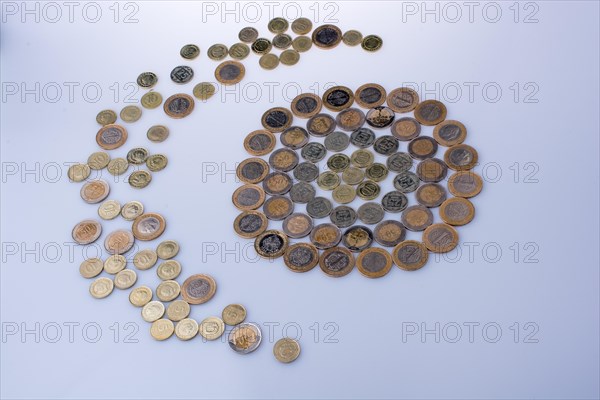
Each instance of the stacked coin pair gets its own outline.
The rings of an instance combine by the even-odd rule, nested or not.
[[[446,119],[447,109],[441,102],[434,100],[419,101],[418,93],[408,88],[393,89],[389,94],[378,84],[365,84],[355,91],[343,86],[330,88],[320,97],[313,94],[301,94],[292,101],[290,108],[276,107],[266,111],[261,120],[264,129],[251,132],[244,141],[244,147],[253,157],[242,161],[237,168],[237,175],[244,184],[233,193],[233,204],[243,212],[234,220],[234,229],[242,238],[255,238],[255,250],[261,256],[268,258],[283,257],[285,263],[293,272],[306,272],[318,264],[327,275],[337,277],[346,275],[356,266],[363,275],[374,278],[386,275],[394,263],[402,269],[413,271],[425,265],[429,252],[444,253],[452,250],[458,243],[458,235],[454,227],[466,224],[474,218],[474,206],[467,198],[477,195],[482,189],[482,179],[470,170],[478,163],[477,150],[463,143],[467,130],[461,122]],[[394,174],[393,183],[395,190],[383,195],[380,202],[373,201],[381,195],[380,183],[390,175]],[[332,198],[337,207],[327,197],[317,196],[313,181],[322,189],[332,191]],[[422,241],[405,240],[407,231],[422,232]],[[447,179],[448,190],[456,197],[448,198],[443,184],[449,169],[457,171]],[[357,197],[365,201],[356,211],[348,205]],[[307,119],[306,127],[293,125],[294,116]],[[435,157],[439,145],[448,147],[442,160]],[[328,152],[334,152],[326,161],[327,170],[320,173],[318,163],[325,160]],[[406,194],[414,192],[418,205],[409,206]],[[438,208],[443,223],[435,223],[431,209]],[[269,221],[283,221],[281,230],[269,229]],[[294,212],[295,204],[306,204],[306,213]],[[422,127],[433,127],[432,136],[421,135]],[[400,218],[384,220],[386,213],[401,213]],[[375,162],[374,152],[386,158],[385,164]],[[357,148],[351,155],[341,153],[351,145]],[[371,247],[374,243],[394,249],[390,253],[381,247]],[[290,244],[291,240],[306,238],[311,241]],[[387,130],[387,134],[377,136],[373,130]],[[332,222],[316,224],[315,220],[327,218]],[[275,149],[277,140],[274,134],[278,134],[282,148]],[[406,152],[399,151],[402,142],[408,147]],[[396,114],[410,113],[414,115],[396,118]],[[337,115],[321,112],[323,106]],[[358,219],[365,225],[354,225]],[[351,107],[356,102],[361,108]]]

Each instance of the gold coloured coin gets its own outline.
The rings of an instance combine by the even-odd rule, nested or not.
[[[153,87],[157,82],[158,78],[156,74],[152,72],[143,72],[141,73],[140,73],[137,79],[137,83],[140,87],[147,88]]]
[[[132,226],[133,236],[137,239],[144,241],[149,241],[158,238],[164,231],[166,227],[166,222],[163,216],[157,213],[147,213],[141,215],[135,219]]]
[[[304,93],[297,96],[293,99],[290,107],[293,114],[301,118],[310,118],[314,116],[320,112],[322,108],[322,101],[320,97],[314,94],[310,93]]]
[[[177,278],[180,274],[182,269],[181,265],[178,261],[174,260],[163,261],[158,267],[157,270],[157,274],[160,279],[165,281],[169,280],[173,280]]]
[[[356,191],[353,186],[343,184],[335,188],[332,193],[332,198],[339,204],[347,204],[351,202],[355,199],[356,195]]]
[[[141,313],[143,319],[147,322],[153,322],[163,317],[165,311],[165,307],[163,303],[159,301],[151,301],[143,306]]]
[[[166,313],[168,319],[175,322],[180,321],[188,317],[190,313],[191,309],[190,304],[183,300],[176,300],[171,302],[168,307]]]
[[[185,59],[194,59],[199,56],[200,52],[200,48],[197,45],[193,44],[186,44],[181,48],[180,53],[181,57]]]
[[[159,341],[165,340],[169,338],[173,335],[174,331],[174,326],[173,322],[167,319],[160,319],[153,322],[150,331],[153,338]]]
[[[121,210],[121,215],[125,220],[130,221],[134,220],[134,219],[143,214],[144,208],[143,204],[138,201],[130,201],[123,206]]]
[[[190,96],[186,94],[179,93],[171,96],[164,102],[163,109],[166,114],[172,118],[176,119],[180,119],[185,117],[191,114],[194,109],[195,104],[194,99]]]
[[[264,130],[257,130],[252,132],[247,135],[244,141],[244,147],[246,151],[250,154],[254,156],[260,156],[268,154],[273,150],[276,144],[276,138],[271,132]]]
[[[233,85],[238,83],[244,79],[245,73],[245,69],[244,65],[236,61],[225,61],[218,66],[215,71],[215,79],[225,85]]]
[[[74,164],[69,167],[67,174],[70,180],[74,182],[82,182],[90,176],[91,172],[89,165],[85,164]]]
[[[295,34],[300,35],[304,35],[308,33],[312,30],[312,23],[310,19],[302,17],[301,17],[294,20],[291,25],[291,29]]]
[[[360,149],[352,153],[350,157],[351,164],[359,168],[365,168],[372,164],[374,160],[374,154],[368,150]]]
[[[298,51],[290,49],[289,49],[282,52],[279,57],[281,64],[289,66],[297,64],[300,58],[300,55]]]
[[[371,247],[366,249],[359,253],[356,260],[356,266],[360,273],[369,278],[379,278],[386,275],[391,270],[392,264],[392,258],[388,252],[380,248]]]
[[[225,58],[228,54],[228,47],[222,44],[214,44],[208,48],[207,53],[208,57],[212,60],[219,61]]]
[[[287,34],[283,33],[279,33],[281,34],[278,34],[272,39],[272,43],[275,48],[283,50],[288,48],[291,46],[292,40],[291,36]]]
[[[298,52],[300,53],[305,52],[311,49],[313,43],[311,38],[307,36],[298,36],[292,40],[292,48]]]
[[[151,91],[144,94],[141,99],[141,104],[144,108],[149,109],[154,109],[161,105],[163,100],[163,99],[161,94],[157,92],[153,91]]]
[[[116,274],[114,279],[114,283],[115,287],[122,290],[127,289],[131,287],[136,283],[137,279],[137,275],[134,270],[128,269],[124,269]]]
[[[156,290],[156,294],[159,300],[166,302],[172,301],[179,296],[181,290],[180,286],[176,281],[172,280],[167,280],[162,282],[157,286]]]
[[[140,286],[131,290],[129,296],[129,300],[131,304],[137,307],[142,307],[149,303],[152,299],[153,295],[152,291],[149,287],[145,286]]]
[[[366,178],[371,180],[375,182],[379,182],[384,180],[388,174],[388,170],[386,166],[380,163],[373,163],[366,168],[365,173]]]
[[[139,165],[144,163],[148,157],[148,150],[144,148],[132,148],[127,154],[126,158],[127,160],[130,164]]]
[[[141,118],[142,114],[142,109],[139,107],[134,105],[130,105],[123,108],[120,113],[120,117],[124,122],[131,123],[138,121]]]
[[[290,338],[282,338],[276,342],[273,349],[273,353],[275,357],[279,362],[286,363],[290,363],[296,360],[300,354],[300,347],[299,343],[295,340]]]
[[[364,180],[365,174],[362,169],[351,166],[347,168],[342,172],[342,179],[346,184],[351,185],[356,185]]]
[[[116,124],[109,124],[104,126],[97,132],[96,139],[97,144],[102,148],[106,150],[113,150],[123,145],[126,141],[128,136],[127,131],[124,127]]]
[[[126,258],[122,255],[118,254],[114,254],[107,258],[104,263],[104,271],[110,274],[114,275],[121,271],[125,269],[127,262]]]
[[[247,183],[254,184],[261,182],[269,173],[269,165],[263,160],[259,158],[250,158],[241,162],[238,166],[236,170],[236,174],[238,178],[242,181]]]
[[[138,252],[134,255],[133,262],[134,266],[139,270],[147,270],[153,267],[156,263],[158,259],[158,255],[154,250],[150,249],[145,249]]]
[[[445,120],[447,114],[447,110],[445,105],[439,101],[435,100],[425,100],[417,105],[414,111],[414,115],[417,120],[423,125],[430,126],[436,125],[440,123]]]
[[[159,258],[166,260],[170,259],[174,257],[178,254],[180,249],[179,245],[176,241],[172,240],[166,240],[162,242],[157,246],[156,252]]]
[[[383,41],[380,36],[374,35],[368,35],[362,40],[361,47],[365,50],[370,52],[374,52],[378,50],[382,47]]]
[[[483,184],[481,177],[473,172],[469,171],[459,171],[449,177],[448,182],[448,189],[453,195],[457,197],[470,198],[475,196],[481,192]]]
[[[181,294],[183,298],[187,303],[196,305],[205,303],[211,299],[216,292],[216,282],[211,276],[204,274],[196,274],[187,278],[184,282],[182,286]]]
[[[248,45],[244,43],[236,43],[229,48],[229,55],[233,58],[237,60],[242,60],[246,58],[249,54],[250,53],[250,49]]]
[[[82,277],[89,279],[95,277],[100,274],[103,270],[104,264],[101,259],[97,258],[91,258],[83,261],[80,265],[79,271]]]
[[[258,38],[252,43],[251,48],[254,53],[259,55],[263,55],[268,53],[270,52],[272,48],[272,44],[268,39],[262,38]]]
[[[260,235],[255,239],[254,246],[255,250],[259,256],[266,258],[272,259],[280,257],[284,254],[289,242],[287,235],[281,231],[275,230],[268,230]]]
[[[449,147],[460,144],[465,140],[467,133],[466,127],[462,123],[458,121],[452,120],[445,120],[435,126],[433,132],[433,137],[440,145],[444,146]]]
[[[458,240],[459,240],[457,231],[452,226],[442,223],[438,223],[428,226],[423,233],[423,241],[427,249],[435,253],[445,253],[454,249],[458,244]]]
[[[100,151],[101,152],[96,152],[91,154],[88,158],[87,163],[89,167],[93,170],[101,170],[106,167],[107,167],[110,161],[110,157],[108,153]]]
[[[131,186],[139,189],[148,186],[152,179],[152,175],[147,171],[143,170],[134,171],[129,177],[128,181]]]
[[[234,231],[240,236],[244,238],[253,238],[263,233],[268,226],[268,221],[266,217],[263,213],[257,211],[247,210],[238,215],[234,221]]]
[[[204,319],[200,324],[199,331],[201,336],[208,340],[215,340],[221,337],[224,332],[225,328],[224,322],[218,317],[212,316]]]
[[[268,30],[273,33],[277,34],[285,32],[288,29],[289,25],[288,21],[283,18],[279,17],[277,17],[268,22]]]
[[[101,203],[98,209],[98,214],[102,219],[107,220],[111,220],[115,218],[120,215],[121,207],[120,203],[115,200],[108,200]]]
[[[342,37],[342,40],[346,45],[351,46],[356,46],[362,43],[363,39],[363,35],[359,31],[353,30],[349,30],[344,33]]]
[[[222,319],[226,325],[234,326],[243,322],[246,318],[247,313],[245,308],[239,304],[230,304],[223,309],[222,314]]]
[[[317,184],[321,189],[326,190],[332,190],[339,186],[341,180],[338,174],[334,172],[330,171],[325,171],[321,173],[317,179]]]
[[[96,204],[104,200],[108,195],[110,191],[110,188],[107,182],[102,180],[93,180],[85,183],[82,187],[80,191],[80,195],[85,202],[89,204]]]
[[[444,201],[441,205],[439,211],[441,219],[446,223],[450,225],[459,226],[465,225],[473,220],[475,213],[475,209],[473,205],[469,200],[459,197],[454,197]]]
[[[129,168],[129,164],[127,160],[119,157],[119,158],[112,159],[108,164],[107,168],[108,172],[112,175],[117,176],[124,174],[128,169]]]
[[[395,264],[401,269],[408,271],[414,271],[423,267],[428,262],[428,251],[424,244],[420,242],[411,240],[407,240],[400,243],[392,250],[392,258]]]
[[[175,327],[175,333],[178,338],[185,341],[189,340],[195,337],[198,333],[199,326],[197,322],[193,319],[189,318],[185,318],[177,323]]]
[[[250,184],[246,184],[236,189],[232,196],[232,201],[235,207],[243,211],[247,211],[254,210],[261,206],[264,202],[266,195],[264,191],[260,186]]]
[[[341,247],[333,247],[324,251],[320,257],[319,264],[322,271],[328,276],[337,278],[345,276],[351,272],[355,265],[355,260],[353,254],[348,249]]]
[[[72,237],[75,242],[79,244],[84,245],[89,244],[97,240],[100,236],[102,232],[102,227],[100,223],[94,220],[84,220],[75,225],[72,231]]]
[[[327,108],[332,111],[340,111],[344,109],[348,108],[353,104],[354,100],[354,95],[351,89],[347,87],[343,86],[334,86],[325,91],[323,95],[323,105]]]
[[[309,243],[304,243],[300,242],[292,245],[287,248],[284,254],[284,263],[292,272],[302,273],[313,269],[319,263],[319,254],[317,248],[313,245]]]
[[[200,100],[204,101],[209,99],[210,98],[216,93],[216,89],[214,85],[212,83],[206,82],[201,82],[194,87],[193,91],[193,95]]]
[[[246,43],[251,43],[255,41],[258,37],[258,32],[255,28],[251,27],[246,27],[241,29],[238,35],[239,40]]]
[[[264,69],[268,70],[272,70],[276,68],[279,64],[280,61],[276,54],[268,53],[263,55],[262,55],[259,60],[259,65]]]
[[[406,87],[403,87],[392,90],[388,95],[387,100],[387,104],[389,108],[396,112],[401,113],[406,113],[414,110],[419,102],[419,97],[418,93],[414,90]]]
[[[106,109],[108,110],[103,110],[98,113],[96,117],[96,119],[97,123],[103,126],[110,124],[114,124],[115,123],[117,118],[117,114],[112,110]]]
[[[114,284],[112,280],[108,278],[102,277],[98,278],[91,283],[89,291],[93,298],[99,299],[104,298],[111,294],[114,288]]]
[[[156,172],[162,170],[167,166],[168,162],[168,161],[167,157],[161,154],[153,154],[146,159],[146,165],[151,172]]]
[[[356,192],[359,197],[364,200],[372,200],[378,197],[380,193],[380,186],[375,182],[370,180],[366,180],[357,185]]]

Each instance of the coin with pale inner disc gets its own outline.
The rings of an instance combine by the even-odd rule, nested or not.
[[[239,354],[247,354],[256,350],[261,343],[262,335],[259,326],[253,323],[241,323],[233,328],[228,335],[228,342],[231,349]]]

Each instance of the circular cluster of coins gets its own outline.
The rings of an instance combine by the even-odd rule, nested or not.
[[[244,184],[233,193],[233,204],[243,212],[234,220],[234,231],[244,238],[254,238],[256,253],[265,258],[283,257],[286,266],[295,272],[306,272],[318,265],[330,277],[346,276],[356,266],[363,275],[374,279],[386,275],[394,263],[403,270],[415,271],[427,263],[429,252],[444,253],[456,248],[459,240],[455,226],[465,225],[474,218],[474,205],[467,199],[477,195],[482,189],[482,179],[471,171],[478,161],[478,152],[472,147],[463,143],[468,132],[460,121],[446,120],[447,110],[444,104],[436,100],[419,101],[419,96],[413,89],[403,87],[395,89],[388,94],[382,86],[370,83],[360,87],[355,91],[343,86],[330,87],[321,97],[308,93],[299,95],[292,101],[290,108],[276,107],[265,111],[261,120],[263,128],[249,133],[244,141],[244,148],[253,156],[239,163],[236,174]],[[380,185],[389,175],[396,190],[382,194]],[[421,241],[406,239],[407,231],[422,232]],[[318,195],[313,180],[321,190],[331,191],[331,199]],[[293,125],[294,117],[308,119],[305,126]],[[356,211],[348,204],[359,198],[364,201]],[[269,221],[281,221],[281,229],[269,229]],[[441,159],[435,157],[439,146],[448,147]],[[434,223],[433,209],[439,207],[440,223]],[[295,212],[295,204],[305,204],[306,213]],[[407,194],[413,193],[418,204],[410,206]],[[349,155],[343,152],[351,145],[357,149]],[[327,169],[321,173],[318,164],[325,161]],[[447,190],[455,197],[448,197],[446,188],[442,183],[447,180]],[[386,219],[386,212],[400,217]],[[406,144],[406,151],[400,151],[400,144]],[[331,222],[315,223],[328,217]],[[425,129],[431,129],[431,137],[425,134]],[[276,150],[278,133],[281,145]],[[447,179],[448,169],[455,171]],[[322,112],[323,106],[332,113]],[[385,159],[377,163],[376,156]],[[374,130],[383,131],[377,136]],[[311,242],[302,241],[307,236]]]

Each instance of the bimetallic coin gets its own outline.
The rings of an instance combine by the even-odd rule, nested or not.
[[[356,191],[353,186],[347,185],[340,185],[334,189],[332,193],[332,197],[337,203],[342,204],[347,204],[351,202],[355,199],[356,195]]]
[[[270,53],[267,53],[262,55],[259,60],[259,64],[263,69],[268,70],[272,70],[276,68],[279,64],[280,61],[278,56],[274,54]]]
[[[135,240],[133,235],[132,235],[131,231],[122,229],[114,231],[107,235],[104,244],[105,249],[111,254],[122,254],[130,250],[133,245]]]
[[[137,275],[134,270],[128,269],[124,269],[116,274],[114,280],[114,286],[119,289],[123,290],[131,288],[135,284],[137,280]]]
[[[80,265],[79,271],[82,277],[89,279],[95,277],[100,274],[103,270],[104,264],[101,259],[97,258],[91,258],[83,261]]]
[[[261,119],[261,122],[264,128],[272,132],[281,132],[290,127],[293,120],[293,116],[290,111],[284,108],[280,107],[276,107],[268,110],[264,113]]]
[[[75,242],[79,244],[84,245],[89,244],[97,240],[100,236],[102,232],[102,227],[100,223],[94,220],[84,220],[75,225],[72,231],[72,237]]]
[[[147,270],[153,267],[156,263],[158,259],[158,255],[154,250],[150,249],[144,249],[135,254],[133,261],[134,266],[139,270]]]
[[[308,33],[312,30],[312,23],[310,19],[302,17],[301,17],[294,20],[291,25],[291,28],[294,33],[298,35],[304,35]]]
[[[343,34],[342,39],[343,43],[349,46],[356,46],[362,43],[363,37],[362,33],[358,31],[354,30],[351,30],[347,31]]]
[[[395,138],[401,141],[409,141],[415,138],[420,135],[421,129],[421,125],[416,119],[408,117],[404,117],[395,121],[391,127],[391,132]]]
[[[357,186],[356,191],[358,196],[364,200],[373,200],[379,196],[380,192],[380,187],[375,181],[367,180],[362,182]]]
[[[107,166],[107,170],[111,175],[118,176],[123,174],[128,170],[129,166],[129,164],[126,159],[122,158],[116,158],[111,160],[110,160],[108,165]]]
[[[374,237],[377,242],[381,245],[387,247],[393,247],[395,246],[405,239],[406,234],[406,230],[404,226],[398,221],[392,220],[381,221],[375,228],[374,231]]]
[[[383,42],[382,40],[379,36],[375,35],[368,35],[362,40],[361,47],[365,50],[371,52],[373,52],[379,50],[382,46]]]
[[[321,249],[327,249],[331,248],[335,246],[339,243],[342,238],[341,232],[339,228],[333,224],[329,223],[324,223],[314,227],[310,234],[310,241],[316,248]]]
[[[212,316],[205,319],[200,323],[199,330],[200,335],[207,340],[215,340],[222,336],[224,332],[225,328],[224,322],[220,318]]]
[[[385,165],[378,163],[374,163],[366,168],[365,173],[366,178],[376,182],[380,182],[386,178],[388,174],[388,170]]]
[[[205,101],[212,97],[216,92],[216,88],[215,87],[212,83],[206,82],[201,82],[194,87],[193,92],[194,97],[198,98],[200,100]]]
[[[169,280],[173,280],[177,278],[180,274],[182,270],[181,264],[175,260],[169,260],[163,262],[158,266],[157,270],[157,274],[160,279],[165,281]]]
[[[258,32],[255,28],[251,27],[246,27],[242,29],[241,29],[238,35],[239,40],[246,43],[251,43],[255,41],[258,37]]]
[[[371,230],[367,227],[358,225],[348,228],[344,233],[342,237],[342,242],[350,251],[355,252],[360,252],[367,248],[371,246],[373,241],[373,234]]]
[[[119,202],[115,200],[107,200],[100,205],[98,209],[98,214],[102,219],[107,220],[111,220],[115,218],[119,215],[121,210],[121,206]]]
[[[156,294],[159,300],[166,302],[173,300],[179,296],[181,290],[180,286],[176,281],[172,280],[167,280],[162,282],[157,286],[156,290]]]
[[[238,325],[244,321],[247,315],[247,312],[244,306],[240,304],[230,304],[223,309],[221,317],[224,323],[231,326],[235,326]]]
[[[314,245],[307,243],[296,243],[296,244],[289,246],[284,253],[284,263],[291,271],[300,273],[310,271],[318,264],[319,258],[318,250]]]
[[[185,59],[190,59],[188,60],[195,59],[200,53],[200,49],[197,45],[193,44],[187,44],[182,47],[180,51],[180,55]]]
[[[327,152],[326,148],[320,143],[316,142],[311,142],[302,148],[301,152],[301,156],[305,159],[313,163],[316,163],[322,160],[326,156]]]
[[[311,38],[307,36],[298,36],[292,40],[292,48],[298,52],[300,53],[305,52],[311,49],[313,43],[312,42]]]
[[[134,221],[132,227],[133,234],[137,240],[149,241],[157,238],[162,235],[166,227],[166,222],[163,216],[157,213],[148,213],[138,216]]]
[[[350,166],[342,172],[342,179],[346,184],[351,185],[356,185],[364,180],[365,174],[363,170],[352,166]]]
[[[157,75],[155,73],[151,72],[143,72],[138,76],[137,80],[137,84],[141,87],[145,88],[149,88],[153,86],[157,83],[158,79]]]
[[[461,171],[465,171],[474,168],[478,161],[478,154],[476,150],[472,147],[468,145],[463,144],[459,144],[451,147],[445,152],[444,156],[444,160],[448,167],[454,170]]]
[[[383,208],[379,203],[371,202],[366,202],[359,207],[357,211],[358,217],[363,223],[368,224],[375,224],[381,221],[385,215],[385,212]]]
[[[304,93],[297,96],[293,99],[290,107],[293,113],[297,116],[301,118],[309,118],[317,114],[321,111],[322,107],[322,102],[320,97],[314,94],[310,93]]]
[[[340,131],[335,131],[325,137],[324,141],[324,145],[327,150],[334,152],[340,152],[344,150],[349,146],[350,140],[349,136],[345,133]]]
[[[292,178],[287,174],[283,172],[273,172],[266,176],[262,183],[264,191],[272,195],[282,195],[289,192],[293,184]]]
[[[369,248],[360,253],[357,257],[356,262],[357,268],[361,274],[369,278],[379,278],[384,276],[391,270],[393,262],[392,263],[392,258],[386,250],[379,248]]]
[[[91,154],[88,158],[87,163],[90,169],[96,170],[100,170],[106,167],[110,161],[110,157],[108,153],[104,152],[96,152]]]
[[[198,334],[199,330],[199,326],[197,322],[193,319],[189,318],[185,318],[177,323],[175,327],[175,333],[178,338],[185,341],[192,339]]]
[[[294,211],[294,204],[288,197],[277,195],[275,195],[266,200],[263,206],[263,211],[265,215],[268,219],[277,221],[285,219],[289,215]]]
[[[298,182],[291,187],[289,195],[292,201],[295,203],[305,204],[314,199],[316,195],[316,191],[314,187],[310,183],[304,182]]]
[[[130,150],[127,154],[126,158],[129,163],[138,165],[143,164],[146,160],[148,156],[148,151],[144,148],[135,148]]]
[[[309,141],[309,137],[308,132],[304,128],[296,126],[292,126],[281,133],[280,138],[281,143],[285,146],[291,149],[296,150],[301,148],[306,145]]]
[[[90,167],[86,164],[74,164],[69,167],[67,175],[70,180],[74,182],[82,182],[90,176],[91,172]]]
[[[333,208],[331,202],[327,198],[323,197],[316,197],[308,202],[306,208],[307,213],[312,217],[317,219],[324,218],[330,214]]]
[[[385,89],[380,85],[372,83],[368,83],[361,86],[356,90],[355,95],[355,101],[361,106],[365,108],[371,108],[375,107],[380,106],[385,102],[387,94]]]
[[[343,86],[334,86],[325,91],[323,95],[323,105],[327,108],[332,111],[340,111],[344,109],[348,108],[353,104],[354,100],[354,95],[351,89],[347,87]]]
[[[366,123],[372,127],[381,129],[390,126],[393,122],[395,118],[395,113],[391,108],[383,106],[377,106],[369,110],[366,115]]]
[[[470,198],[475,196],[481,192],[483,184],[483,182],[480,176],[470,171],[460,171],[450,176],[448,180],[448,189],[453,195],[457,197]]]
[[[442,161],[436,158],[431,158],[421,161],[417,166],[416,171],[417,175],[421,181],[426,182],[440,182],[446,177],[448,168],[446,164]]]
[[[298,63],[300,59],[300,55],[298,51],[291,49],[289,49],[282,52],[279,57],[279,61],[284,65],[289,66],[294,65]]]
[[[351,156],[351,163],[355,166],[360,168],[364,168],[372,164],[374,160],[374,155],[370,151],[361,149],[354,152]]]
[[[254,184],[260,182],[268,175],[269,171],[269,165],[263,160],[259,158],[250,158],[245,160],[240,163],[236,170],[236,174],[239,179],[244,182]]]
[[[319,173],[318,166],[311,162],[303,162],[298,164],[298,165],[294,170],[294,176],[297,180],[305,182],[309,182],[313,181],[318,177]]]
[[[122,255],[118,254],[114,254],[106,259],[104,263],[104,270],[108,273],[113,275],[118,273],[126,268],[127,262],[126,258]]]
[[[420,269],[427,263],[428,257],[428,251],[424,244],[416,241],[408,240],[400,243],[393,249],[392,256],[394,263],[400,268],[407,271],[414,271]]]
[[[170,117],[176,119],[180,119],[185,117],[189,115],[193,110],[195,105],[194,101],[192,97],[186,94],[176,94],[169,97],[164,103],[163,108],[164,112]]]
[[[145,286],[140,286],[133,289],[132,290],[129,295],[129,300],[131,304],[137,307],[142,307],[149,303],[152,299],[153,295],[152,291],[149,287]]]
[[[446,199],[446,191],[443,186],[436,183],[430,183],[420,186],[415,195],[417,201],[421,204],[429,208],[436,207],[440,206]]]
[[[336,129],[336,123],[334,118],[328,114],[321,113],[315,115],[311,117],[307,123],[307,129],[310,134],[316,137],[323,137],[328,135]]]
[[[279,362],[286,363],[290,363],[297,359],[300,353],[300,347],[299,343],[295,340],[290,338],[282,338],[276,342],[273,349],[273,353],[275,357]]]
[[[165,311],[165,307],[163,303],[158,301],[152,301],[143,306],[141,313],[143,319],[147,322],[153,322],[163,317]]]
[[[127,132],[125,128],[119,125],[115,124],[109,124],[104,126],[97,132],[96,139],[97,144],[102,148],[106,150],[113,150],[123,145],[126,141],[128,136]]]
[[[323,252],[320,258],[319,263],[321,270],[327,275],[331,277],[341,277],[350,273],[354,267],[355,263],[354,257],[350,251],[342,247],[332,247]]]
[[[276,34],[281,33],[287,31],[289,25],[288,21],[283,18],[279,17],[277,17],[268,22],[268,27],[269,31]]]
[[[166,312],[167,318],[172,321],[175,322],[181,321],[189,316],[191,309],[190,304],[183,300],[175,300],[168,305]]]
[[[81,198],[88,204],[96,204],[104,200],[108,195],[110,191],[110,188],[107,182],[102,180],[93,180],[85,183],[82,187],[80,191]]]
[[[164,260],[170,259],[176,256],[180,249],[179,245],[176,241],[172,240],[165,240],[158,245],[156,251],[157,256]]]
[[[341,180],[338,174],[334,172],[330,171],[325,171],[320,174],[317,180],[317,184],[321,189],[326,190],[332,190],[339,186]]]
[[[131,201],[126,203],[121,210],[121,215],[125,220],[130,221],[134,220],[134,219],[143,214],[144,208],[143,204],[137,201]]]
[[[174,326],[173,322],[167,319],[160,319],[153,322],[150,330],[152,337],[156,340],[161,341],[165,340],[169,338],[173,335],[174,331]]]
[[[160,125],[155,125],[148,129],[147,134],[147,138],[151,141],[157,143],[163,142],[164,141],[168,138],[169,134],[169,130],[166,126]]]
[[[243,211],[254,210],[261,206],[264,203],[266,195],[262,188],[258,186],[250,184],[247,184],[240,187],[233,193],[232,200],[233,204],[239,209]]]
[[[346,131],[354,131],[363,126],[365,122],[365,115],[360,109],[356,108],[347,108],[338,113],[336,117],[336,122],[338,127]]]
[[[282,256],[287,248],[288,244],[288,237],[282,232],[275,230],[268,230],[255,239],[254,248],[258,255],[265,258],[274,259]]]
[[[139,189],[147,187],[150,183],[152,179],[152,175],[147,171],[139,170],[134,172],[128,177],[128,181],[131,186]]]
[[[406,196],[402,192],[398,191],[393,191],[384,195],[382,199],[382,205],[384,210],[388,212],[396,213],[402,211],[406,208],[408,204],[408,200]]]
[[[147,109],[154,109],[161,105],[163,100],[163,99],[161,94],[157,92],[151,91],[146,93],[142,96],[142,97],[140,101],[142,106]]]
[[[367,128],[360,128],[351,133],[350,142],[354,145],[360,148],[365,148],[370,147],[374,143],[376,138],[375,134],[371,129]]]
[[[242,237],[247,238],[253,238],[261,234],[266,230],[268,226],[268,222],[266,216],[260,212],[252,211],[246,211],[237,216],[234,222],[234,229],[236,233]]]
[[[246,58],[250,53],[250,48],[247,44],[243,43],[236,43],[229,48],[229,55],[233,58],[237,60],[242,60]]]
[[[215,71],[215,79],[221,83],[225,85],[233,85],[238,83],[242,81],[245,75],[245,69],[244,65],[236,61],[225,61],[218,66]]]
[[[247,354],[252,352],[257,349],[261,342],[262,336],[259,326],[253,323],[243,323],[234,327],[230,332],[228,336],[228,343],[232,350],[240,354]]]
[[[386,164],[389,170],[398,173],[407,171],[411,169],[413,164],[413,160],[408,153],[399,152],[391,155],[386,159]]]
[[[103,110],[98,113],[96,117],[96,119],[97,123],[103,126],[110,124],[114,124],[115,123],[117,118],[117,114],[112,110]]]
[[[299,161],[299,158],[296,152],[291,149],[283,148],[277,150],[273,152],[269,158],[269,163],[272,168],[279,171],[286,172],[290,171],[296,167]]]
[[[167,167],[168,161],[167,157],[161,154],[156,154],[149,156],[146,161],[146,165],[151,172],[157,172]]]
[[[318,27],[313,31],[312,38],[313,43],[318,47],[324,49],[329,49],[333,48],[338,45],[341,41],[343,36],[341,30],[337,26],[331,25],[323,25]]]
[[[423,232],[423,241],[427,249],[435,253],[445,253],[454,249],[458,244],[458,233],[452,226],[442,223],[438,223],[430,226]]]
[[[258,38],[252,43],[251,48],[251,49],[255,54],[262,55],[266,54],[270,52],[272,48],[272,44],[268,39],[264,38]]]
[[[114,284],[112,280],[108,278],[102,277],[93,281],[90,286],[89,291],[92,297],[99,299],[104,298],[111,294],[114,288]]]
[[[433,215],[430,210],[426,207],[421,205],[417,205],[408,207],[404,210],[401,216],[401,221],[404,226],[408,229],[412,231],[422,231],[424,230],[433,223]]]
[[[311,231],[313,227],[313,222],[312,218],[307,215],[300,213],[293,213],[284,220],[282,224],[282,228],[284,232],[288,237],[297,239],[298,238],[306,237]]]
[[[426,136],[421,136],[423,137],[418,137],[410,141],[408,145],[408,152],[413,158],[417,159],[422,160],[433,157],[436,153],[438,148],[437,142],[430,137]]]
[[[423,125],[430,126],[436,125],[440,123],[445,120],[447,114],[447,110],[444,104],[439,101],[435,100],[425,100],[417,105],[414,111],[415,118]]]
[[[123,108],[120,113],[120,117],[124,122],[131,123],[138,121],[141,117],[142,113],[142,109],[138,107],[133,105],[130,105]]]
[[[275,136],[270,132],[266,130],[256,130],[247,135],[244,141],[244,147],[248,153],[254,156],[260,156],[268,154],[274,149],[276,142]]]
[[[475,213],[475,209],[472,203],[466,199],[458,197],[454,197],[444,201],[441,205],[439,211],[441,219],[446,223],[450,225],[459,226],[465,225],[473,220]]]
[[[292,42],[292,39],[290,35],[283,33],[279,33],[281,34],[277,34],[272,40],[272,43],[275,48],[280,49],[286,49],[290,47]]]
[[[330,216],[331,222],[339,228],[346,228],[352,225],[356,222],[357,218],[357,214],[351,207],[345,206],[338,206],[332,210]]]
[[[409,171],[399,173],[394,179],[393,182],[394,188],[403,193],[408,193],[413,192],[417,189],[420,184],[420,181],[417,175]]]
[[[453,120],[446,120],[441,122],[434,127],[433,133],[433,137],[439,144],[443,146],[450,147],[461,143],[465,140],[467,133],[465,126],[461,122]]]
[[[214,44],[208,48],[207,53],[208,57],[212,60],[219,61],[224,59],[228,54],[228,47],[223,44]]]

